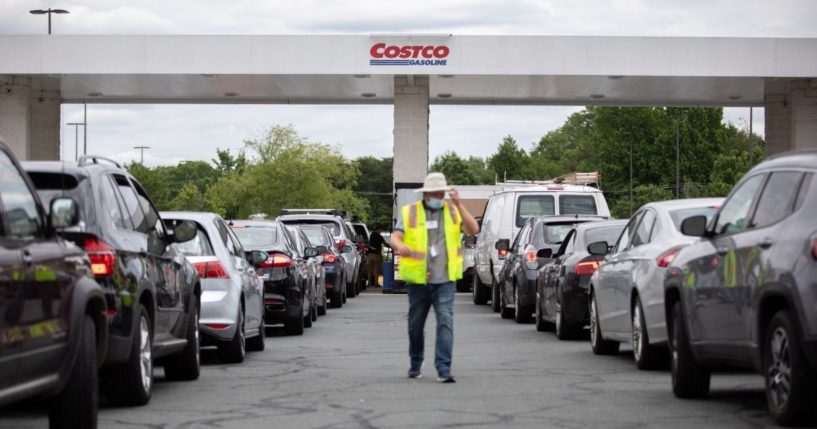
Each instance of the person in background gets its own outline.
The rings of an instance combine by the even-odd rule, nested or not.
[[[479,229],[477,222],[461,202],[458,191],[449,187],[443,173],[431,173],[426,177],[423,188],[416,190],[424,194],[421,201],[402,207],[399,219],[391,238],[391,243],[396,255],[400,255],[399,276],[407,283],[409,303],[408,325],[410,368],[408,372],[408,378],[420,378],[424,356],[424,328],[429,309],[434,307],[437,322],[436,331],[435,364],[439,382],[455,383],[451,370],[453,346],[453,309],[455,282],[463,276],[463,259],[461,243],[461,233],[476,235]],[[450,201],[443,200],[449,191]]]
[[[368,284],[374,287],[382,287],[378,282],[379,277],[382,273],[382,267],[383,263],[382,254],[382,249],[384,245],[390,248],[392,247],[387,243],[385,241],[381,235],[382,227],[379,225],[375,225],[369,239],[367,251]]]

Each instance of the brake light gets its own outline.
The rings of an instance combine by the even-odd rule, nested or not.
[[[498,255],[500,259],[504,258],[508,255],[509,251],[510,250],[499,250],[498,253]]]
[[[204,262],[198,262],[193,264],[200,278],[207,279],[205,278],[228,279],[230,278],[229,273],[225,270],[223,265],[218,261],[208,261]]]
[[[323,262],[326,263],[335,263],[336,259],[336,256],[333,254],[324,254],[323,257]]]
[[[538,260],[536,252],[534,248],[529,245],[525,253],[525,261],[527,268],[532,269],[538,269]]]
[[[284,268],[293,266],[293,262],[291,258],[283,254],[277,253],[269,255],[267,260],[258,265],[263,268]]]
[[[105,242],[96,238],[88,237],[84,241],[84,249],[88,254],[91,264],[91,272],[97,277],[104,277],[113,275],[115,269],[116,259],[116,253],[112,247]]]
[[[232,324],[214,323],[206,323],[203,325],[211,329],[217,330],[221,330],[229,328]]]
[[[337,245],[337,249],[341,251],[346,244],[346,241],[344,240],[339,240]]]
[[[591,275],[596,272],[600,265],[599,261],[586,261],[584,262],[580,262],[576,264],[575,269],[575,273],[577,276],[586,275]]]
[[[658,267],[667,268],[674,260],[678,253],[682,249],[676,248],[665,252],[658,257],[656,261]]]

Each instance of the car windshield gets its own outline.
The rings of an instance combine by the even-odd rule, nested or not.
[[[675,228],[680,231],[681,224],[684,219],[694,216],[706,216],[708,223],[718,208],[713,206],[714,207],[701,207],[681,209],[675,210],[670,212],[670,215],[673,221]]]
[[[534,217],[550,215],[555,215],[555,210],[554,197],[551,195],[523,195],[518,198],[517,206],[516,227],[522,227],[527,219]]]
[[[337,223],[331,221],[323,220],[313,220],[297,219],[299,220],[294,220],[282,221],[286,224],[291,225],[295,224],[300,225],[316,225],[323,226],[329,229],[333,236],[337,236],[341,234]]]
[[[326,235],[323,230],[318,227],[310,227],[306,226],[301,229],[307,237],[310,243],[316,246],[324,246],[329,247],[332,245]]]
[[[611,226],[588,229],[585,234],[585,243],[589,244],[600,241],[604,241],[608,243],[608,246],[615,244],[625,225],[620,225],[616,226]]]
[[[534,238],[533,243],[537,245],[549,244],[548,245],[560,244],[577,222],[572,222],[552,223],[541,223],[534,229]]]
[[[278,235],[277,229],[272,226],[249,226],[245,227],[241,226],[232,226],[231,229],[239,239],[243,247],[248,248],[255,248],[266,247],[274,244],[278,244],[281,240]]]
[[[214,254],[211,244],[207,235],[200,227],[198,227],[196,236],[191,240],[184,242],[171,244],[171,247],[178,252],[185,256],[210,256]],[[164,219],[168,226],[172,223],[176,222],[173,220]]]
[[[593,215],[598,214],[594,195],[561,195],[559,198],[559,213],[563,215],[566,214]]]

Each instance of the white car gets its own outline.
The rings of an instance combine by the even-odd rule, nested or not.
[[[246,351],[260,351],[265,349],[263,282],[256,273],[253,266],[266,260],[267,253],[253,250],[248,257],[237,238],[221,217],[214,213],[184,212],[163,212],[159,214],[169,226],[186,220],[195,222],[199,231],[193,240],[171,245],[188,259],[198,272],[202,289],[199,328],[202,346],[217,346],[220,360],[226,363],[243,363]]]

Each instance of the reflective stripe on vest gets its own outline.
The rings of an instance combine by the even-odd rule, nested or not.
[[[401,257],[399,268],[400,278],[408,283],[419,284],[426,284],[428,277],[428,234],[425,216],[425,210],[420,201],[403,207],[401,211],[404,221],[405,230],[403,240],[405,245],[409,248],[411,255]],[[462,278],[463,263],[462,248],[460,241],[461,223],[461,217],[456,207],[450,205],[446,202],[443,209],[445,213],[443,217],[447,259],[448,276],[450,281],[455,281]]]

